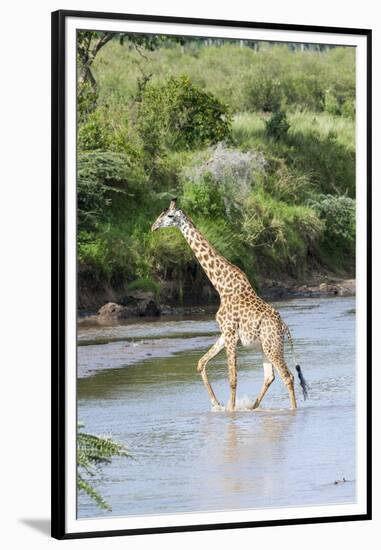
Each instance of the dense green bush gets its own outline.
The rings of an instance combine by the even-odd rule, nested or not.
[[[90,231],[96,229],[100,222],[104,221],[109,213],[109,206],[117,197],[120,202],[124,199],[134,200],[143,194],[145,182],[144,174],[139,173],[139,168],[132,163],[129,157],[120,153],[94,151],[79,153],[77,164],[77,192],[78,226],[79,231]]]
[[[78,148],[82,151],[91,151],[96,150],[117,152],[127,154],[140,160],[141,154],[141,147],[136,132],[131,135],[130,131],[129,116],[126,108],[113,109],[106,105],[102,105],[93,110],[78,127]]]
[[[283,86],[280,80],[271,76],[262,71],[261,72],[253,74],[246,83],[245,88],[247,109],[251,111],[258,111],[269,112],[278,111],[281,107],[284,96]]]
[[[225,215],[225,208],[224,199],[219,186],[212,178],[210,174],[206,174],[197,182],[188,181],[183,184],[183,191],[182,204],[185,210],[191,215],[195,214],[199,216],[208,217],[219,217]]]
[[[84,123],[89,115],[95,110],[97,105],[98,95],[97,91],[93,88],[89,82],[85,82],[80,84],[78,88],[77,99],[77,108],[78,120],[79,124]]]
[[[101,150],[105,151],[110,149],[114,132],[111,126],[110,121],[105,115],[105,110],[100,108],[95,110],[88,115],[83,123],[78,126],[78,148],[83,151]]]
[[[356,211],[355,200],[345,196],[322,195],[317,199],[309,201],[309,204],[318,214],[321,219],[324,220],[325,228],[323,236],[323,250],[327,252],[334,260],[345,266],[352,265],[355,254],[356,226]]]
[[[79,232],[94,230],[105,215],[107,207],[111,204],[111,199],[108,193],[112,189],[104,181],[104,179],[98,177],[98,164],[97,166],[98,155],[93,153],[90,158],[88,157],[79,156],[77,167],[77,199],[78,221]]]
[[[355,100],[354,93],[349,89],[341,89],[337,87],[335,89],[331,88],[326,91],[325,98],[325,103],[324,107],[327,112],[334,115],[339,116],[343,115],[353,119],[355,115]]]
[[[117,218],[113,218],[112,223],[101,225],[96,233],[84,233],[79,241],[78,250],[78,257],[82,266],[81,277],[95,283],[106,282],[116,288],[122,288],[127,284],[137,279],[148,278],[152,271],[152,256],[148,253],[147,238],[149,228],[148,224],[139,230]]]
[[[297,106],[301,110],[309,109],[318,112],[324,110],[325,80],[324,75],[317,75],[312,67],[312,72],[305,71],[295,72],[291,71],[289,74],[285,75],[282,81],[282,86],[285,102],[288,108]]]
[[[148,84],[142,94],[141,100],[138,111],[138,127],[146,149],[154,155],[164,147],[174,150],[179,149],[190,149],[210,145],[229,138],[231,130],[231,118],[228,108],[211,94],[206,92],[192,84],[188,77],[183,76],[179,78],[171,78],[163,84]]]
[[[268,121],[266,121],[266,133],[267,137],[274,139],[276,142],[284,138],[290,127],[289,123],[288,123],[286,114],[284,111],[276,110]]]

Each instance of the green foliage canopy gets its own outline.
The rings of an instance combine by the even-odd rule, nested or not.
[[[153,154],[165,148],[173,150],[201,148],[228,139],[231,133],[231,116],[227,107],[211,94],[192,84],[188,76],[182,76],[178,78],[171,78],[162,85],[148,84],[143,92],[138,111],[138,128],[145,146]]]

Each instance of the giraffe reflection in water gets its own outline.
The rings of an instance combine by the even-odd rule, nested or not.
[[[205,492],[220,495],[221,501],[226,502],[230,497],[232,507],[241,496],[246,499],[247,494],[252,492],[256,499],[265,500],[267,496],[273,495],[280,487],[274,487],[274,483],[279,483],[278,474],[282,471],[288,452],[289,439],[297,432],[297,425],[296,412],[276,409],[258,410],[253,416],[238,403],[237,410],[231,416],[221,415],[222,422],[216,422],[216,413],[209,414],[205,420],[202,438],[208,443],[199,459],[213,465],[207,478]]]

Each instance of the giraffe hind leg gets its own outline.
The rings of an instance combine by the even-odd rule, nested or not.
[[[294,384],[294,376],[289,370],[283,358],[273,362],[275,367],[279,373],[288,391],[290,400],[290,409],[296,409],[297,407],[295,395]]]
[[[288,368],[284,359],[283,346],[283,337],[279,335],[279,338],[267,339],[262,343],[264,354],[276,369],[281,377],[289,393],[290,403],[291,409],[297,409],[294,386],[294,377]]]
[[[270,386],[274,380],[275,379],[273,367],[271,363],[263,363],[264,371],[264,380],[263,385],[256,399],[252,408],[255,409],[259,406],[262,400]]]

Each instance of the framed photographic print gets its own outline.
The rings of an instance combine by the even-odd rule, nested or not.
[[[52,255],[53,259],[52,364],[52,534],[56,539],[371,519],[370,362],[371,257],[371,30],[71,11],[52,13]]]

